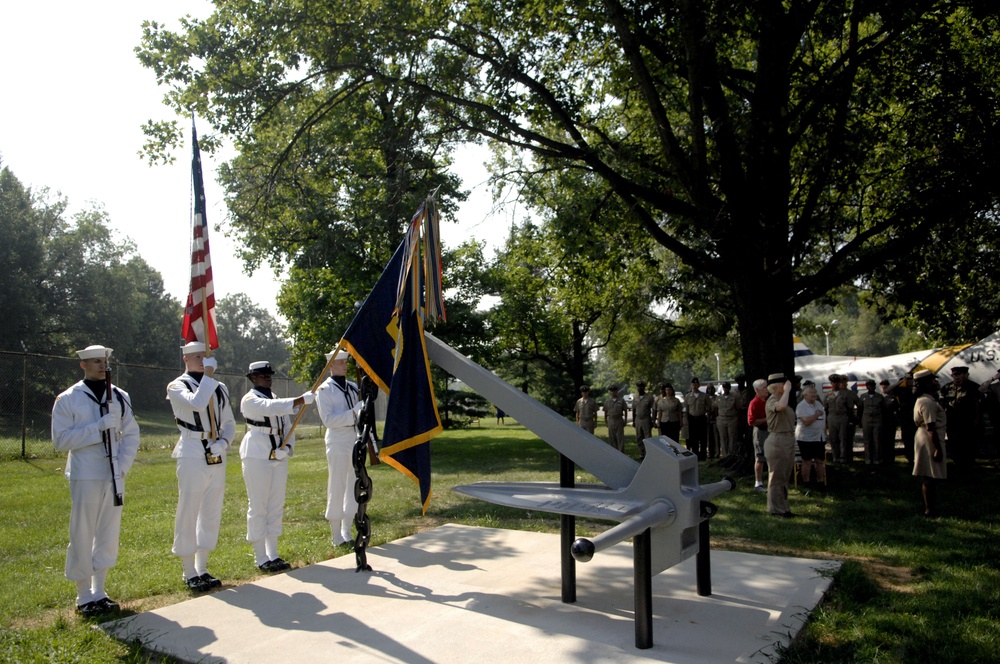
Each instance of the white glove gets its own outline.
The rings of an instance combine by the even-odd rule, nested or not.
[[[227,442],[223,439],[218,439],[208,447],[210,452],[213,456],[220,456],[226,451],[228,446]]]
[[[111,429],[121,429],[121,417],[120,412],[117,408],[112,407],[110,412],[103,416],[99,421],[99,429],[103,431]]]
[[[281,461],[288,457],[288,451],[283,448],[276,448],[274,451],[274,456],[275,460]]]
[[[210,368],[214,370],[218,367],[218,363],[216,357],[207,357],[209,358],[204,358],[203,365],[206,370]]]
[[[315,400],[315,393],[310,391],[303,394],[301,396],[305,405],[311,405]]]

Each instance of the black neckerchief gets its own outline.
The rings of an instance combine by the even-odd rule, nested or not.
[[[260,386],[254,386],[255,390],[269,399],[274,399],[273,394],[271,388]]]
[[[346,376],[338,375],[340,376],[330,376],[334,384],[343,394],[347,402],[349,408],[353,408],[354,404],[354,401],[351,394],[353,390],[347,385]]]
[[[103,403],[107,384],[106,380],[102,380],[84,379],[83,382],[87,388],[89,388],[95,397],[98,403]]]

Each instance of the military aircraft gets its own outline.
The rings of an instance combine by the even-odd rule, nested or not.
[[[1000,331],[975,343],[922,350],[882,357],[834,356],[815,355],[798,337],[794,337],[795,359],[795,372],[805,380],[811,380],[826,390],[831,389],[828,377],[834,373],[846,375],[850,386],[858,382],[862,386],[867,379],[873,379],[878,382],[885,378],[894,384],[908,372],[928,369],[934,372],[942,385],[951,382],[951,368],[958,366],[969,367],[969,380],[979,383],[991,380],[1000,366]]]

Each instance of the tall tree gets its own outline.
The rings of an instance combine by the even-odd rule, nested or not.
[[[212,19],[188,22],[181,37],[147,25],[141,55],[162,81],[176,86],[174,100],[182,105],[210,98],[216,126],[238,130],[281,116],[281,100],[300,94],[312,118],[338,115],[342,100],[386,87],[422,94],[441,131],[483,136],[531,153],[538,169],[581,168],[604,180],[639,228],[693,269],[724,284],[740,333],[746,370],[751,376],[791,367],[792,313],[837,286],[855,281],[892,257],[916,251],[940,224],[962,225],[995,202],[998,180],[997,9],[976,0],[918,0],[742,2],[668,1],[653,5],[622,0],[514,1],[347,0],[336,5],[219,0]]]
[[[350,17],[334,4],[314,3],[306,9],[278,4],[268,8],[253,3],[219,2],[216,13],[205,21],[183,20],[184,34],[171,34],[155,24],[147,24],[140,59],[155,70],[160,80],[181,86],[168,95],[172,105],[182,114],[193,110],[217,126],[222,136],[209,136],[204,147],[214,149],[223,137],[234,144],[239,154],[220,168],[219,178],[227,193],[228,230],[242,242],[247,269],[257,269],[265,260],[276,268],[289,268],[277,303],[294,342],[293,362],[297,371],[311,375],[323,365],[323,354],[336,344],[352,319],[356,306],[372,287],[403,237],[403,231],[425,196],[435,191],[445,219],[467,195],[459,189],[460,179],[446,173],[453,145],[431,120],[427,107],[433,97],[392,81],[357,80],[340,67],[315,71],[300,79],[290,73],[329,58],[352,58],[351,53],[325,53],[327,45],[307,35],[317,29],[321,33]],[[427,56],[416,46],[382,54],[387,66],[401,73],[428,67]],[[145,128],[153,138],[149,150],[152,159],[165,156],[154,145],[174,131],[169,124],[152,123]],[[297,27],[283,37],[267,27],[287,22]],[[183,60],[204,60],[208,67],[174,69]],[[375,42],[356,45],[360,50],[379,49]],[[241,115],[253,106],[252,119]]]
[[[34,352],[46,352],[51,350],[38,342],[49,306],[45,285],[46,279],[45,244],[52,218],[61,215],[64,202],[57,202],[54,209],[38,201],[5,165],[0,172],[0,259],[5,267],[6,277],[0,281],[0,299],[3,303],[4,312],[0,329],[0,350],[21,351],[23,343]]]
[[[115,359],[126,362],[167,366],[175,364],[180,305],[164,291],[162,277],[137,254],[131,240],[116,238],[108,225],[107,213],[98,206],[83,210],[65,220],[67,202],[59,196],[52,201],[46,189],[34,194],[22,186],[6,167],[0,173],[0,253],[10,270],[0,289],[5,309],[0,324],[0,349],[20,350],[22,340],[29,351],[45,353],[67,353],[91,343],[105,343],[115,347]]]

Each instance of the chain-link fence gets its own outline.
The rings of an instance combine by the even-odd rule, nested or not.
[[[5,458],[46,453],[53,451],[50,434],[51,411],[56,396],[82,377],[78,359],[72,358],[0,351],[0,457]],[[129,393],[133,407],[141,424],[148,422],[168,423],[173,421],[172,411],[166,397],[166,385],[183,372],[182,368],[167,368],[117,363],[112,356],[112,379],[114,384]],[[239,435],[243,433],[243,421],[239,414],[239,401],[252,385],[244,375],[215,373],[215,377],[225,383],[233,400],[233,412],[237,419]],[[280,398],[298,396],[312,387],[275,375],[272,386],[273,393]],[[301,419],[299,427],[321,425],[315,407],[309,407]]]

